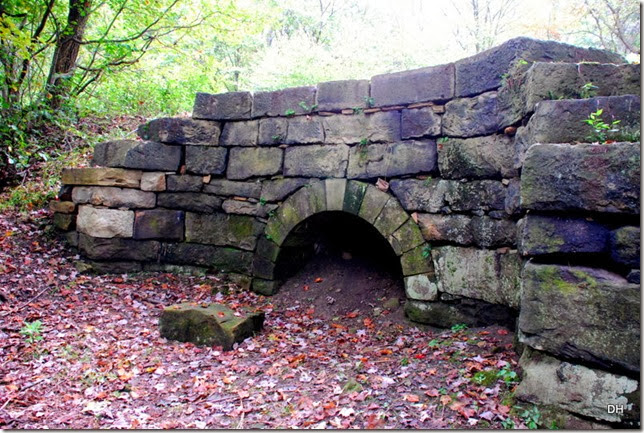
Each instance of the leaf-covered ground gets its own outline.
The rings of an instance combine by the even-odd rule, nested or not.
[[[512,334],[499,327],[445,331],[423,330],[365,309],[357,309],[325,321],[315,315],[315,308],[300,302],[289,307],[275,308],[270,299],[242,290],[216,276],[154,274],[93,276],[79,274],[72,264],[79,258],[50,232],[48,211],[34,211],[27,215],[5,213],[0,220],[0,428],[303,428],[480,428],[525,427],[521,420],[511,415],[511,395],[518,359],[511,346]],[[163,307],[179,301],[221,302],[233,308],[251,305],[266,311],[266,322],[262,333],[241,343],[232,351],[167,341],[159,336],[157,321]],[[311,275],[311,287],[315,287],[315,275]]]

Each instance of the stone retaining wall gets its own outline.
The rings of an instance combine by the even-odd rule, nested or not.
[[[59,201],[52,202],[55,223],[98,271],[174,270],[177,265],[207,268],[231,273],[254,290],[267,296],[279,289],[275,265],[297,226],[320,212],[340,211],[356,215],[377,229],[401,261],[407,299],[405,310],[411,320],[441,326],[463,323],[474,325],[517,314],[519,339],[528,347],[521,362],[526,376],[517,393],[527,400],[557,405],[578,416],[606,422],[629,422],[639,417],[634,390],[639,388],[640,316],[639,256],[640,158],[639,140],[640,118],[640,68],[611,53],[519,37],[481,54],[452,64],[376,76],[369,80],[339,81],[269,92],[235,92],[217,95],[197,93],[192,118],[162,118],[139,127],[140,140],[109,141],[96,146],[92,167],[65,170]],[[593,145],[593,129],[583,121],[600,108],[606,123],[619,118],[620,133],[615,142]],[[601,395],[570,405],[570,394],[610,382]],[[574,386],[558,385],[544,396],[541,379],[562,383],[561,374],[579,378]],[[609,403],[626,407],[620,416],[598,407]],[[581,87],[590,81],[595,87],[591,93]]]

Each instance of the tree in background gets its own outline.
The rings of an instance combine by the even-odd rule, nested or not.
[[[632,0],[584,0],[584,7],[581,12],[587,12],[586,27],[582,32],[594,42],[598,42],[604,48],[625,55],[631,54],[640,55],[640,3]]]

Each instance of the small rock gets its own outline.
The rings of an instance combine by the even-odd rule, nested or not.
[[[400,306],[400,301],[398,297],[392,297],[383,303],[383,308],[391,310],[397,308]]]

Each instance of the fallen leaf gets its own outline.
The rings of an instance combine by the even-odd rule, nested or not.
[[[420,400],[418,396],[414,394],[405,394],[403,397],[404,400],[410,402],[415,403],[420,401],[418,400]]]
[[[314,280],[315,283],[319,283],[323,282],[323,278],[319,277]]]

